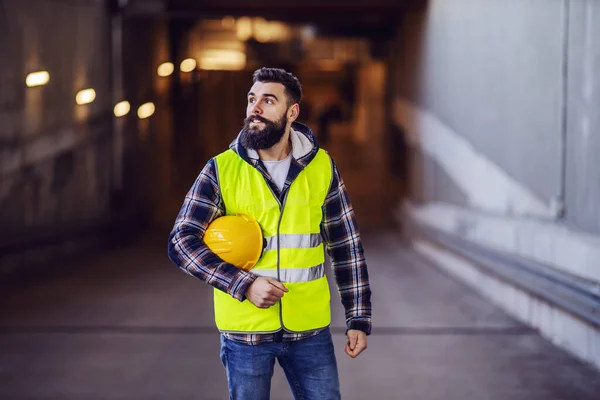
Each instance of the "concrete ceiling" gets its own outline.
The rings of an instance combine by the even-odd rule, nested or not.
[[[296,0],[292,1],[282,0],[130,0],[129,4],[156,10],[161,9],[159,13],[175,19],[192,19],[222,17],[228,15],[236,17],[243,16],[258,16],[268,19],[283,21],[293,23],[309,23],[316,27],[320,34],[326,35],[371,37],[372,38],[387,37],[395,31],[401,14],[424,4],[427,0]]]

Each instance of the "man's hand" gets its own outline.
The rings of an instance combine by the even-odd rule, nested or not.
[[[363,331],[357,330],[348,330],[347,334],[348,340],[344,350],[350,357],[355,358],[364,350],[367,349],[367,335]]]
[[[245,294],[247,299],[258,308],[269,308],[279,301],[288,290],[281,282],[271,278],[258,277],[249,287]]]

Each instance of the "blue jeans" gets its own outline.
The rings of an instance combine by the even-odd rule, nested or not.
[[[274,370],[275,359],[277,359],[286,376],[296,400],[335,400],[340,399],[338,372],[331,334],[328,328],[314,336],[303,340],[292,342],[267,343],[256,345],[248,345],[229,340],[221,335],[221,360],[227,372],[228,386],[231,400],[269,400],[271,381]]]

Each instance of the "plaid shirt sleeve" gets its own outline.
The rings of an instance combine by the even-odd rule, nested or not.
[[[185,272],[220,290],[229,294],[239,301],[243,301],[248,288],[255,279],[254,275],[241,270],[230,264],[223,261],[206,246],[201,239],[209,224],[218,217],[225,215],[225,211],[216,176],[215,160],[211,159],[206,165],[187,194],[177,217],[169,238],[168,255],[171,261]]]
[[[367,334],[371,334],[371,295],[367,267],[362,244],[355,215],[345,186],[338,169],[332,159],[333,177],[331,186],[323,207],[323,218],[321,229],[328,253],[330,257],[338,289],[345,312],[347,328],[361,330]]]

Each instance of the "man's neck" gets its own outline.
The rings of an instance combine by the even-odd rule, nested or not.
[[[288,156],[292,149],[290,138],[290,129],[288,129],[279,142],[270,148],[257,151],[259,156],[262,161],[279,161],[284,159]]]

